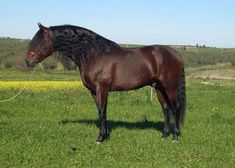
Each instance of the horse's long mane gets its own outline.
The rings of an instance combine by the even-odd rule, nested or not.
[[[80,27],[69,25],[64,25],[60,26],[56,26],[50,27],[53,33],[53,45],[54,51],[58,51],[62,53],[64,55],[70,58],[79,66],[89,60],[89,57],[94,56],[102,56],[104,52],[108,52],[110,50],[114,48],[118,48],[119,46],[118,44],[103,37],[90,30]]]

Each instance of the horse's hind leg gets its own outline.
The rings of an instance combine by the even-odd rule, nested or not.
[[[163,108],[165,119],[165,120],[167,119],[169,120],[165,121],[165,124],[166,125],[169,125],[169,124],[166,124],[168,122],[170,123],[170,118],[171,112],[174,115],[175,121],[173,133],[173,140],[178,140],[178,136],[180,135],[180,109],[178,101],[176,95],[177,92],[171,91],[169,95],[168,94],[167,95],[165,90],[162,91],[164,92],[161,92],[164,98],[164,100],[162,104],[161,102]],[[163,138],[164,136],[164,131],[163,133]],[[164,129],[167,128],[166,126],[164,128]]]
[[[171,110],[169,106],[164,99],[164,97],[163,97],[161,92],[157,90],[157,96],[160,103],[161,104],[164,115],[164,126],[162,138],[166,139],[170,134],[170,118]]]
[[[173,140],[178,140],[178,136],[180,135],[180,109],[178,101],[177,100],[173,103],[173,107],[174,111],[173,113],[175,118],[175,123],[173,133]]]

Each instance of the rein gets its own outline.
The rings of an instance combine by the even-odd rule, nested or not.
[[[17,93],[13,96],[9,98],[4,100],[0,100],[0,103],[3,103],[11,101],[20,95],[23,91],[24,89],[25,91],[26,86],[22,87],[18,92],[19,93]],[[33,71],[29,79],[29,81],[31,81],[34,74],[36,70],[37,66],[35,66]]]

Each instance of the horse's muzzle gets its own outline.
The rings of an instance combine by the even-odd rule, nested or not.
[[[30,60],[26,58],[25,61],[28,67],[35,67],[37,63],[38,62],[34,59]]]

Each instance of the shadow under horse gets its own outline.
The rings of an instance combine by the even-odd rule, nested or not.
[[[31,41],[26,59],[25,59],[28,66],[32,67],[57,51],[61,53],[66,57],[70,58],[79,68],[81,79],[84,85],[90,92],[96,104],[98,110],[100,130],[96,142],[99,143],[103,142],[109,135],[107,129],[106,111],[107,107],[108,93],[112,91],[124,91],[136,89],[146,86],[150,86],[155,88],[158,99],[162,107],[164,115],[164,119],[163,138],[167,138],[170,133],[170,122],[171,114],[173,114],[175,121],[173,133],[173,139],[177,141],[180,134],[180,128],[183,122],[185,111],[185,104],[186,100],[185,93],[185,77],[184,66],[182,58],[175,50],[167,46],[157,45],[148,46],[136,48],[124,48],[119,46],[118,44],[103,37],[90,30],[80,27],[69,25],[46,27],[39,23],[39,29]]]
[[[108,122],[109,124],[109,133],[111,133],[113,129],[120,128],[125,127],[123,128],[132,129],[130,130],[135,129],[143,130],[146,129],[154,129],[158,131],[162,131],[163,127],[164,127],[164,123],[160,121],[156,122],[148,121],[145,119],[143,121],[135,122],[116,121],[109,120]],[[64,125],[69,124],[79,124],[96,125],[98,128],[99,126],[99,120],[83,119],[71,120],[65,119],[60,122],[60,124]]]

